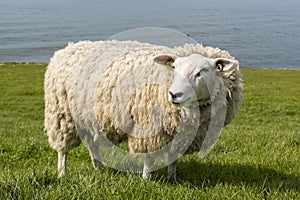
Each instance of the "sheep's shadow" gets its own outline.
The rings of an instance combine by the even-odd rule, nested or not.
[[[263,189],[277,189],[286,191],[292,189],[300,193],[300,177],[296,175],[292,175],[286,174],[264,166],[255,166],[239,164],[208,163],[201,163],[201,161],[191,160],[193,161],[181,162],[179,163],[177,173],[178,185],[187,182],[192,184],[197,187],[214,187],[221,184],[238,185],[250,186],[259,187]]]

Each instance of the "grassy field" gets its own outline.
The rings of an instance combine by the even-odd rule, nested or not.
[[[178,180],[177,184],[171,184],[166,181],[166,169],[155,172],[151,181],[143,181],[140,174],[120,172],[107,167],[99,171],[94,171],[86,148],[82,145],[78,148],[71,151],[68,158],[68,172],[65,177],[58,179],[56,166],[57,158],[56,152],[49,147],[46,136],[43,131],[43,113],[44,109],[43,94],[43,81],[45,69],[45,65],[31,64],[27,65],[19,64],[0,65],[0,199],[300,199],[300,71],[249,69],[242,69],[245,82],[244,101],[235,121],[224,129],[220,138],[212,152],[203,159],[199,159],[197,154],[181,157],[178,166]]]

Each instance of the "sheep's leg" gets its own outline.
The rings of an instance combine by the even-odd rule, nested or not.
[[[178,154],[176,153],[172,154],[169,154],[168,157],[168,177],[167,177],[170,182],[176,182],[176,169],[178,158]]]
[[[94,169],[100,169],[102,165],[100,153],[100,148],[99,150],[100,146],[99,143],[96,141],[95,141],[93,137],[89,137],[87,141],[87,143],[89,150],[90,156]]]
[[[94,143],[93,144],[89,144],[89,149],[90,155],[94,169],[96,169],[96,170],[101,168],[102,166],[101,158],[99,150],[99,145]]]
[[[143,179],[150,179],[151,171],[151,167],[153,164],[155,160],[154,158],[150,156],[146,156],[144,160],[143,175],[142,174]]]
[[[59,177],[62,177],[66,172],[66,164],[67,156],[67,152],[60,152],[62,151],[58,152],[58,167]]]

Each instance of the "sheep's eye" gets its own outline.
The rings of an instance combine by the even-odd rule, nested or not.
[[[174,69],[175,67],[173,64],[173,62],[166,62],[166,65],[169,67]]]
[[[195,75],[196,77],[196,78],[201,76],[201,72],[200,71]]]
[[[217,63],[217,68],[219,71],[223,71],[224,66],[223,65],[222,63]]]

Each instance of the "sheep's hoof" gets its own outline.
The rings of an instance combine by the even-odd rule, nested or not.
[[[96,159],[93,159],[92,162],[93,162],[93,166],[95,170],[99,170],[103,168],[102,162]]]
[[[174,176],[168,175],[167,179],[167,183],[168,182],[172,184],[176,184],[177,180],[176,182],[176,176]]]
[[[58,176],[58,178],[61,178],[65,175],[66,171],[64,170],[60,170]]]
[[[145,173],[143,173],[142,178],[145,180],[149,181],[151,178],[151,173],[149,172]]]

